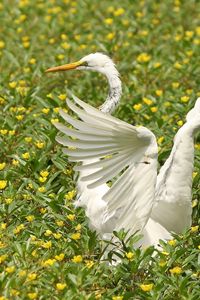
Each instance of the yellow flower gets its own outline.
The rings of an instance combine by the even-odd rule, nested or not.
[[[45,236],[49,236],[52,235],[52,231],[47,229],[44,234]]]
[[[43,183],[47,180],[47,177],[39,177],[39,181]]]
[[[171,269],[169,269],[170,273],[173,274],[181,274],[182,272],[182,268],[177,266],[178,267],[175,267]]]
[[[191,228],[191,232],[194,233],[198,231],[199,227],[198,225],[196,226],[192,226]]]
[[[16,118],[18,121],[22,121],[24,117],[24,115],[17,115]]]
[[[59,122],[59,119],[57,118],[52,118],[51,121],[52,124],[55,123]]]
[[[58,261],[62,261],[64,259],[65,255],[66,254],[62,253],[58,255],[55,255],[55,259]]]
[[[40,149],[44,148],[45,144],[44,142],[37,141],[35,144],[38,149]]]
[[[115,36],[115,33],[113,32],[111,32],[107,34],[106,37],[107,40],[113,40]]]
[[[32,256],[34,257],[38,257],[38,255],[37,250],[33,250],[31,253]]]
[[[7,223],[3,223],[5,222],[1,223],[0,229],[1,228],[3,230],[5,230],[7,226]]]
[[[0,105],[4,104],[5,103],[5,99],[2,97],[0,97]]]
[[[73,234],[72,233],[71,238],[74,240],[79,240],[81,238],[81,234],[78,232]]]
[[[75,228],[75,230],[80,231],[82,227],[81,224],[78,224]]]
[[[53,99],[53,97],[52,93],[50,93],[45,96],[48,98]]]
[[[31,239],[31,241],[36,241],[37,239],[35,235],[30,235]]]
[[[5,42],[1,40],[0,43],[0,49],[3,49],[5,46]]]
[[[141,284],[140,287],[143,291],[148,292],[152,290],[154,285],[155,284]]]
[[[163,90],[156,90],[155,92],[157,96],[162,96],[163,94]]]
[[[9,135],[12,135],[10,136],[15,135],[15,130],[9,130]]]
[[[24,48],[29,48],[30,47],[30,43],[31,42],[27,41],[22,43]]]
[[[142,99],[144,103],[148,105],[152,105],[153,103],[154,102],[150,99],[145,97],[142,98],[144,99]]]
[[[13,89],[16,88],[17,84],[17,82],[15,81],[11,81],[13,82],[9,82],[9,87]]]
[[[81,255],[78,255],[73,257],[72,262],[77,263],[79,263],[83,261],[83,259]]]
[[[35,292],[31,293],[29,293],[27,294],[29,299],[33,300],[37,298],[37,293]]]
[[[0,164],[0,170],[3,170],[5,168],[6,164],[5,162],[1,163]]]
[[[198,204],[198,200],[196,199],[192,201],[192,208],[196,207]]]
[[[6,135],[8,132],[8,130],[6,129],[1,129],[0,132],[2,135]]]
[[[181,120],[180,119],[177,123],[178,126],[182,126],[183,125],[183,121]]]
[[[65,56],[63,55],[65,54],[61,54],[57,55],[57,57],[59,60],[63,60]]]
[[[142,106],[142,104],[140,103],[133,105],[133,108],[137,111],[141,110]]]
[[[13,201],[13,199],[11,198],[6,198],[5,201],[6,204],[8,205],[12,203]]]
[[[19,276],[22,277],[26,276],[26,271],[24,270],[20,270],[19,272]]]
[[[59,113],[60,107],[56,107],[54,108],[53,109],[54,113]]]
[[[14,297],[19,296],[20,292],[19,291],[15,289],[11,289],[11,293],[10,291],[11,296],[16,296]]]
[[[122,296],[112,296],[112,300],[123,300],[124,297]]]
[[[14,272],[15,270],[15,266],[9,266],[11,267],[6,267],[5,270],[8,274],[9,272],[9,274]]]
[[[193,37],[194,33],[194,31],[187,31],[186,30],[185,35],[188,39],[191,39]]]
[[[40,193],[44,193],[46,190],[47,189],[43,186],[41,187],[39,187],[38,190]]]
[[[25,137],[25,142],[30,143],[32,141],[32,137]]]
[[[129,252],[125,253],[125,256],[130,260],[132,260],[134,256],[134,253],[132,252]]]
[[[93,267],[94,263],[94,261],[90,260],[86,260],[85,263],[86,263],[86,267],[89,269]]]
[[[27,278],[28,276],[28,280],[30,280],[31,281],[36,279],[37,278],[37,274],[35,273],[32,273],[28,274]]]
[[[200,150],[200,144],[195,144],[195,149]]]
[[[152,56],[146,53],[142,53],[138,55],[137,58],[136,58],[139,63],[145,63],[150,61],[151,57]]]
[[[35,58],[31,58],[29,61],[29,63],[33,65],[34,64],[36,63],[36,59]]]
[[[194,172],[193,171],[192,176],[193,179],[197,176],[198,172]]]
[[[52,242],[50,241],[46,241],[48,242],[43,242],[42,241],[41,246],[46,249],[50,249],[52,246]]]
[[[65,196],[65,199],[68,200],[72,200],[76,194],[76,190],[71,190],[73,191],[69,191]]]
[[[69,214],[68,216],[67,214],[67,219],[71,221],[74,221],[75,219],[75,215],[73,214]]]
[[[24,153],[22,154],[22,158],[27,160],[31,157],[30,156],[29,152]]]
[[[186,92],[189,96],[190,95],[193,93],[193,89],[187,89]]]
[[[136,11],[136,16],[137,18],[141,18],[144,17],[144,13],[139,11],[137,13]]]
[[[26,217],[27,221],[29,222],[33,222],[35,218],[34,215],[30,215]]]
[[[162,260],[160,261],[158,262],[160,263],[158,263],[160,267],[164,267],[167,263],[166,261]]]
[[[66,40],[68,38],[66,34],[61,34],[61,38],[62,40]]]
[[[177,63],[174,63],[174,67],[177,69],[181,69],[182,67],[182,66],[179,62],[175,62]]]
[[[158,111],[158,107],[154,107],[156,106],[150,108],[150,109],[153,113]]]
[[[53,265],[56,261],[56,259],[49,259],[45,260],[43,263],[42,261],[42,266],[44,267],[53,266]]]
[[[67,49],[69,49],[71,47],[69,43],[65,42],[61,44],[61,47],[66,50]]]
[[[166,256],[170,255],[169,254],[169,252],[163,251],[161,253]]]
[[[18,234],[19,233],[25,228],[24,224],[21,224],[17,226],[13,231],[14,234]]]
[[[187,52],[186,50],[186,55],[190,57],[193,56],[194,52],[192,50],[188,50]]]
[[[50,110],[49,108],[43,108],[42,111],[43,113],[48,114]]]
[[[40,213],[45,214],[47,210],[46,208],[40,208]]]
[[[64,226],[64,222],[61,220],[57,220],[56,223],[59,227],[63,227]]]
[[[7,259],[8,255],[6,254],[2,255],[0,257],[0,265],[2,263]]]
[[[161,136],[161,137],[157,139],[157,142],[159,145],[162,144],[163,140],[164,142],[164,136]]]
[[[0,242],[0,249],[3,248],[5,248],[7,245],[1,241]]]
[[[43,177],[48,177],[49,173],[47,170],[42,170],[41,172],[40,170],[40,175]]]
[[[53,235],[56,239],[60,239],[62,236],[62,234],[60,233],[53,233]]]
[[[159,62],[157,62],[153,64],[154,69],[155,68],[159,68],[161,65],[161,63]]]
[[[59,97],[58,98],[63,101],[66,99],[67,95],[65,94],[61,94],[57,96]]]
[[[56,289],[61,291],[66,288],[67,284],[66,286],[66,283],[57,283],[56,285]]]
[[[110,25],[112,25],[113,21],[113,19],[111,18],[107,18],[104,20],[105,24]]]
[[[7,180],[0,180],[0,190],[2,190],[6,188],[7,184]]]
[[[189,96],[182,96],[181,99],[182,102],[187,103],[189,100],[190,99]]]
[[[174,246],[176,245],[177,241],[173,239],[171,240],[169,240],[168,243],[169,245]]]
[[[12,161],[12,165],[16,166],[19,165],[19,161],[14,159]]]
[[[124,14],[125,12],[126,11],[122,8],[117,8],[119,9],[115,10],[113,14],[115,15],[113,16],[120,16]]]

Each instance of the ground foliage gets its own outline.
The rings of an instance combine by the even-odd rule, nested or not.
[[[115,251],[123,260],[116,266],[112,266],[105,262],[100,262],[106,246],[101,243],[89,228],[84,213],[81,209],[75,210],[73,204],[76,192],[72,166],[62,153],[60,145],[55,142],[56,130],[53,123],[60,118],[58,112],[60,106],[67,110],[65,102],[68,88],[79,97],[97,107],[105,99],[107,91],[107,81],[96,73],[76,72],[61,74],[45,74],[44,70],[49,67],[78,59],[89,53],[99,51],[109,54],[117,64],[123,83],[123,92],[122,103],[115,115],[129,123],[147,126],[157,135],[159,146],[159,160],[161,164],[167,157],[171,148],[174,135],[185,120],[185,115],[200,94],[199,64],[200,56],[200,2],[193,0],[141,1],[137,0],[111,1],[30,0],[8,1],[0,1],[0,152],[0,239],[0,299],[111,299],[115,300],[128,299],[200,299],[199,278],[199,255],[200,243],[198,230],[200,141],[197,136],[195,143],[195,160],[193,192],[193,226],[185,233],[166,243],[161,242],[162,248],[152,258],[153,248],[134,250],[132,246],[137,239],[136,235],[124,244],[125,232],[115,233],[120,238],[115,250],[109,253],[110,260]]]

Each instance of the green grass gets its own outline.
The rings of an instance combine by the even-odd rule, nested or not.
[[[195,0],[157,1],[92,1],[86,0],[74,1],[65,0],[44,1],[13,0],[0,2],[0,152],[0,188],[0,299],[111,299],[115,300],[128,299],[176,299],[195,300],[200,298],[199,277],[200,273],[199,262],[200,239],[198,229],[200,203],[199,183],[200,139],[196,137],[195,150],[195,161],[193,189],[193,227],[181,236],[174,236],[175,242],[162,243],[163,251],[158,252],[152,259],[153,248],[133,250],[134,237],[125,245],[123,232],[118,234],[120,243],[116,246],[121,254],[122,263],[114,267],[100,261],[106,246],[89,229],[84,213],[81,209],[75,210],[73,206],[75,184],[72,166],[62,152],[61,147],[55,142],[56,130],[51,122],[59,118],[58,107],[67,108],[65,103],[66,89],[70,89],[83,100],[97,107],[105,99],[107,91],[107,81],[96,73],[76,72],[61,74],[44,74],[46,68],[76,60],[91,52],[100,51],[107,53],[114,59],[120,72],[123,83],[123,92],[122,103],[115,115],[132,124],[142,124],[152,130],[159,139],[159,162],[163,164],[170,151],[174,135],[184,120],[186,114],[200,94],[200,48],[200,2]]]

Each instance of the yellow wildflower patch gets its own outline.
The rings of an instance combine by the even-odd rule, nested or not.
[[[144,292],[148,292],[152,290],[154,285],[155,284],[141,284],[140,287]]]

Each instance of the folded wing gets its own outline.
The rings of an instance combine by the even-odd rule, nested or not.
[[[70,161],[78,162],[82,164],[75,166],[75,170],[80,171],[79,182],[83,182],[87,184],[88,189],[94,189],[109,182],[113,185],[104,195],[103,200],[108,204],[101,223],[107,224],[114,216],[115,222],[113,226],[113,230],[118,230],[123,228],[131,233],[143,229],[150,216],[155,194],[155,188],[157,172],[157,146],[155,137],[151,131],[143,127],[135,127],[102,112],[85,103],[73,96],[74,102],[67,100],[67,104],[79,119],[70,116],[64,112],[60,111],[61,116],[70,124],[74,127],[73,129],[58,123],[55,126],[66,135],[57,137],[57,141],[66,147],[63,152],[68,155]]]

